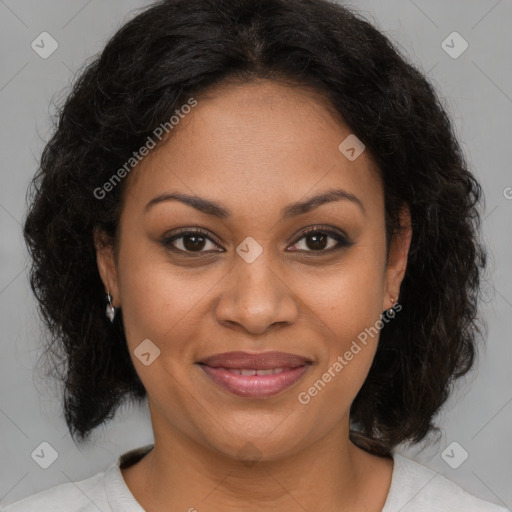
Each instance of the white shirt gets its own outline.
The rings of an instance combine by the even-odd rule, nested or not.
[[[125,483],[120,468],[134,464],[152,448],[153,443],[124,453],[104,471],[81,481],[60,484],[20,500],[0,510],[4,512],[145,512],[142,506],[138,503]],[[510,512],[510,510],[475,497],[450,480],[424,466],[393,452],[394,465],[390,489],[382,512]]]

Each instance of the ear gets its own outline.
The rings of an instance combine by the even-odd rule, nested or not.
[[[406,269],[408,256],[412,235],[411,221],[409,208],[406,205],[400,212],[400,231],[394,235],[391,242],[386,270],[386,286],[385,295],[383,301],[383,310],[389,309],[393,306],[392,298],[396,301],[399,296],[401,283],[404,277]]]
[[[105,293],[109,292],[112,297],[112,305],[116,308],[120,306],[119,288],[117,267],[114,254],[112,242],[107,236],[105,232],[99,229],[94,231],[94,243],[96,251],[96,256],[97,264],[100,276],[105,287]]]

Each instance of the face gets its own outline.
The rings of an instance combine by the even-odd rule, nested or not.
[[[262,81],[239,86],[219,87],[206,97],[197,97],[197,105],[184,117],[164,145],[149,152],[127,179],[120,229],[119,253],[116,261],[108,248],[98,250],[98,264],[102,279],[122,311],[127,341],[134,365],[147,391],[155,436],[183,436],[229,457],[237,457],[250,445],[259,459],[270,460],[289,455],[339,428],[347,434],[349,409],[368,372],[377,347],[378,336],[367,336],[366,345],[361,341],[398,294],[405,268],[409,239],[393,240],[387,264],[383,186],[367,151],[354,160],[346,157],[337,147],[352,132],[330,114],[320,96],[273,82]],[[283,373],[271,375],[238,375],[231,371],[198,364],[215,354],[235,351],[254,354],[277,351],[301,356],[296,362],[271,358],[266,368],[287,367]],[[195,207],[180,200],[163,197],[169,194],[185,195],[206,201]],[[221,365],[243,366],[239,360],[228,358],[217,363]],[[325,201],[310,201],[326,191],[336,191]]]

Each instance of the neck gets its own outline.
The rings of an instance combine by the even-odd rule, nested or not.
[[[249,443],[234,458],[198,442],[179,430],[170,431],[158,428],[158,422],[153,424],[155,436],[154,448],[138,463],[122,471],[125,481],[137,500],[146,510],[157,512],[165,510],[182,510],[239,511],[244,504],[243,510],[273,511],[277,512],[295,510],[334,510],[338,511],[381,510],[386,498],[391,480],[392,460],[371,455],[358,448],[348,440],[348,420],[323,437],[301,449],[296,449],[287,456],[272,458],[272,453],[262,453]],[[368,495],[367,489],[372,489],[372,495]]]

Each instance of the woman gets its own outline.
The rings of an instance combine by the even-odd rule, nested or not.
[[[505,509],[477,498],[445,478],[394,452],[399,442],[419,442],[435,429],[432,419],[448,397],[451,383],[473,367],[479,330],[476,320],[480,275],[485,266],[485,251],[478,241],[480,186],[468,170],[448,119],[429,83],[376,29],[346,9],[323,0],[168,0],[155,4],[122,27],[94,62],[83,71],[61,112],[58,126],[43,154],[24,234],[33,259],[32,286],[57,346],[67,361],[64,412],[71,434],[81,440],[111,417],[125,398],[148,399],[155,443],[125,453],[105,471],[80,482],[59,485],[7,507],[6,512],[65,510],[167,511],[171,510],[374,511],[497,511]]]

